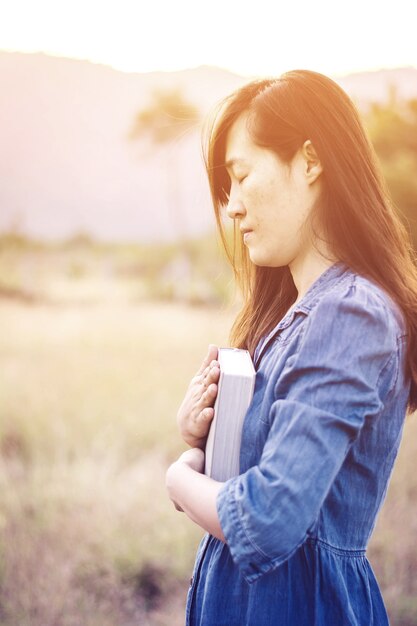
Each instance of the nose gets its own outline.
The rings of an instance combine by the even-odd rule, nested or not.
[[[239,199],[232,195],[231,195],[229,199],[228,206],[227,204],[226,210],[228,217],[232,219],[240,218],[245,215],[246,211],[243,204]]]

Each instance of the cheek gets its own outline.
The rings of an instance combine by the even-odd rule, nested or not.
[[[287,181],[275,173],[267,172],[253,177],[249,185],[249,179],[246,192],[247,194],[248,207],[253,207],[260,220],[263,216],[268,220],[273,220],[275,216],[281,220],[291,219],[291,209],[293,202],[293,192]]]
[[[262,209],[262,206],[278,202],[279,198],[281,195],[282,185],[277,178],[277,177],[269,172],[259,172],[254,174],[245,181],[243,189],[245,195],[250,201],[255,203],[257,207]]]

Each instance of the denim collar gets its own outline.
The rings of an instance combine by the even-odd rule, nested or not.
[[[321,293],[325,290],[327,291],[330,286],[335,283],[348,271],[349,267],[342,261],[337,261],[323,271],[313,282],[298,303],[294,307],[289,310],[275,327],[274,331],[288,326],[297,311],[301,311],[308,313],[311,309]]]
[[[350,269],[348,265],[341,261],[337,261],[323,271],[313,282],[300,300],[297,305],[288,310],[278,324],[273,327],[269,333],[260,340],[254,354],[256,364],[258,365],[262,357],[259,355],[264,353],[265,348],[275,334],[289,325],[298,311],[308,314],[316,301],[319,299],[321,293],[328,290],[330,286],[339,281]]]
[[[307,311],[311,310],[313,304],[317,299],[317,295],[334,283],[338,282],[339,278],[347,272],[349,268],[343,261],[337,261],[327,268],[315,279],[297,305],[293,310],[304,309]]]

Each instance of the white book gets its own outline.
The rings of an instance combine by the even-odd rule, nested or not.
[[[255,385],[256,373],[249,351],[236,348],[219,348],[217,361],[220,367],[220,373],[216,400],[214,406],[214,416],[210,428],[205,449],[205,474],[220,482],[239,474],[239,464],[241,437],[243,422],[252,399]]]

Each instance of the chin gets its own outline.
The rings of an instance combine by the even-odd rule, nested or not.
[[[269,259],[264,255],[260,254],[256,254],[256,252],[254,251],[249,250],[249,255],[251,262],[255,265],[262,267],[273,267],[274,265],[273,260]]]
[[[249,253],[250,259],[253,264],[260,267],[281,267],[287,264],[277,259],[268,258],[264,255],[258,255]]]

